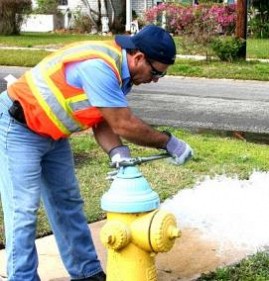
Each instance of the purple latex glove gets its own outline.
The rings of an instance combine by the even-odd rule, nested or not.
[[[128,146],[122,145],[123,146],[118,146],[111,149],[109,153],[108,153],[111,160],[113,166],[118,167],[119,167],[119,163],[123,161],[129,160],[131,158],[131,154]]]
[[[185,142],[179,139],[172,135],[171,135],[169,140],[167,143],[165,148],[170,155],[172,156],[171,161],[173,164],[177,165],[181,165],[183,164],[190,159],[193,155],[193,151],[189,145]]]

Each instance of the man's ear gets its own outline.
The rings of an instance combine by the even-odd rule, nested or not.
[[[144,53],[140,52],[137,52],[137,53],[133,55],[134,64],[137,65],[142,62],[143,62],[145,57]]]

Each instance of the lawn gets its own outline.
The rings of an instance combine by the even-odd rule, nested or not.
[[[198,61],[190,59],[177,59],[176,63],[171,67],[169,69],[168,74],[173,75],[214,78],[222,78],[252,80],[258,80],[265,81],[269,80],[269,63],[261,62],[256,59],[269,59],[269,39],[248,39],[247,44],[247,57],[252,61],[224,62],[214,59],[207,61],[206,60]],[[51,51],[47,50],[43,50],[42,48],[46,48],[54,49],[75,41],[90,40],[107,40],[113,38],[108,36],[99,36],[75,34],[36,33],[24,33],[20,36],[0,36],[0,46],[4,47],[22,47],[27,49],[20,50],[8,49],[9,50],[0,49],[0,65],[20,66],[31,67],[35,65]],[[175,41],[178,47],[178,53],[182,54],[182,50],[180,47],[180,38],[175,36]],[[40,51],[34,48],[41,48]]]
[[[19,36],[0,36],[0,46],[11,46],[31,48],[36,47],[47,46],[52,47],[64,45],[75,41],[92,40],[108,40],[113,38],[110,36],[87,35],[81,34],[69,34],[47,33],[23,33]],[[269,39],[257,39],[249,38],[247,41],[247,56],[250,58],[259,58],[264,59],[269,58]],[[182,53],[183,51],[180,47],[180,37],[174,37],[176,44],[178,48],[178,53]]]
[[[220,135],[216,133],[205,133],[201,134],[189,131],[161,127],[160,130],[169,129],[174,135],[187,141],[193,148],[195,152],[194,158],[186,164],[182,166],[175,166],[169,163],[165,160],[160,160],[141,165],[140,169],[153,188],[159,195],[162,201],[170,197],[182,189],[194,186],[195,182],[202,179],[207,175],[212,176],[222,174],[231,175],[237,175],[242,179],[247,179],[253,170],[264,171],[268,171],[269,167],[269,151],[267,145],[260,143],[256,143],[250,140],[246,142],[236,139],[228,135]],[[82,195],[85,201],[85,210],[88,221],[91,222],[105,218],[105,214],[100,207],[100,198],[108,189],[111,183],[106,180],[106,173],[110,171],[108,158],[106,154],[100,149],[91,136],[91,131],[84,134],[73,135],[71,142],[74,153],[77,175],[80,183]],[[43,236],[51,233],[43,208],[40,209],[38,220],[38,236]],[[133,156],[145,156],[160,153],[158,150],[139,147],[134,145],[130,145]],[[217,279],[215,274],[211,279],[206,275],[204,280],[240,280],[238,279]],[[257,263],[252,273],[257,269],[257,274],[259,274],[259,268],[265,263]],[[3,231],[0,231],[0,242],[3,246]],[[3,218],[0,217],[0,225],[3,225]],[[239,272],[242,276],[242,267]],[[266,269],[269,277],[269,269]],[[265,259],[265,255],[260,256]],[[246,262],[241,265],[245,266]],[[248,270],[245,274],[249,274]]]
[[[0,35],[0,46],[13,46],[31,48],[33,47],[48,46],[52,47],[56,45],[63,45],[77,41],[92,40],[107,40],[112,37],[106,36],[93,35],[77,34],[51,33],[33,33],[29,32],[27,33],[23,33],[18,36],[6,36]]]

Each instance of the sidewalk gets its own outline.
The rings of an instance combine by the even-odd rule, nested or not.
[[[244,257],[244,253],[237,252],[232,248],[226,251],[220,251],[220,245],[219,245],[213,241],[205,241],[196,229],[181,229],[182,235],[176,242],[172,250],[166,253],[159,253],[156,257],[156,266],[158,273],[158,281],[175,281],[179,280],[184,281],[188,281],[195,280],[199,277],[201,273],[215,270],[218,267],[223,266],[237,262]],[[42,281],[68,281],[69,279],[68,275],[62,263],[55,243],[54,236],[50,235],[36,241],[39,257],[39,273]],[[90,224],[90,226],[98,254],[104,269],[106,265],[106,251],[100,241],[99,236],[100,229],[104,225],[105,221],[101,221],[96,223]],[[5,269],[6,265],[5,260],[5,253],[3,249],[0,253],[0,277],[6,277]]]

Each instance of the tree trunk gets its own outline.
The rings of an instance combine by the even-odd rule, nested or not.
[[[239,58],[246,59],[246,49],[247,29],[247,0],[237,0],[237,11],[236,30],[236,37],[244,40],[244,42],[242,45],[242,47],[239,53]]]

